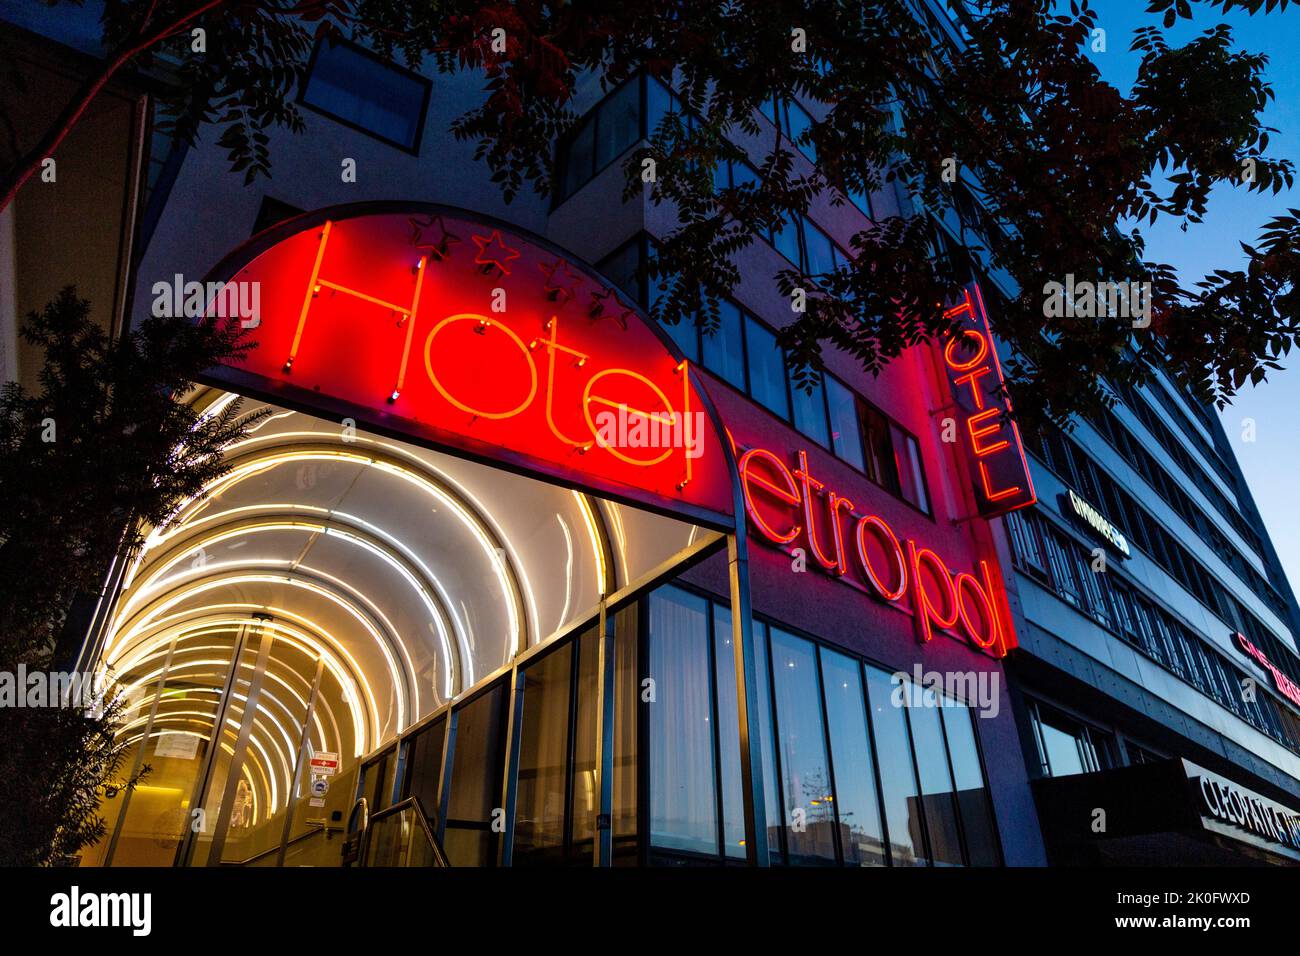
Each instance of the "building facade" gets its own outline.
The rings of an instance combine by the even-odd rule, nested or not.
[[[894,190],[812,203],[806,216],[737,254],[741,280],[713,330],[657,327],[646,311],[657,292],[637,268],[676,224],[669,207],[624,197],[623,161],[678,104],[667,84],[639,75],[608,91],[592,76],[579,91],[582,121],[555,146],[555,195],[505,200],[450,124],[479,93],[479,78],[400,70],[350,43],[319,44],[299,94],[306,132],[270,131],[274,176],[246,187],[211,141],[168,162],[135,224],[131,311],[137,321],[198,298],[202,315],[226,289],[259,345],[244,367],[216,370],[190,400],[210,411],[237,399],[268,412],[229,453],[232,472],[150,534],[144,552],[114,570],[82,660],[108,669],[127,691],[132,766],[153,768],[143,786],[104,802],[109,832],[82,864],[824,865],[977,866],[1220,859],[1283,862],[1296,856],[1291,810],[1300,805],[1294,600],[1218,421],[1165,381],[1122,395],[1113,414],[1067,433],[1020,434],[998,417],[996,323],[1006,277],[975,272],[959,311],[973,351],[918,345],[874,377],[837,352],[813,392],[794,387],[774,333],[795,317],[772,277],[792,265],[812,276],[835,267],[868,221],[908,210]],[[778,132],[795,137],[817,118],[816,103],[773,103],[743,146],[757,166]],[[722,188],[755,176],[740,162],[718,171]]]

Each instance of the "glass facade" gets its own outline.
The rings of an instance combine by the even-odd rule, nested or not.
[[[1300,716],[1260,684],[1256,694],[1244,694],[1241,689],[1248,675],[1211,643],[1151,598],[1143,587],[1117,568],[1117,562],[1108,562],[1104,571],[1095,569],[1093,550],[1038,511],[1028,510],[1005,516],[1016,567],[1150,659],[1260,731],[1294,751],[1300,752]]]
[[[999,865],[1000,852],[972,710],[963,702],[912,686],[907,678],[758,618],[752,628],[758,664],[755,689],[770,864],[797,866]],[[600,633],[594,621],[522,661],[514,679],[497,677],[464,700],[444,708],[362,763],[357,789],[375,812],[413,796],[455,866],[591,866],[600,829],[597,781]],[[669,583],[634,599],[610,618],[614,657],[610,831],[613,865],[744,865],[747,856],[731,611],[727,602]]]
[[[755,620],[754,631],[760,664],[756,690],[762,708],[759,718],[771,862],[792,865],[998,865],[999,853],[971,710],[961,702],[913,687],[905,675],[895,675],[772,624]],[[657,694],[671,695],[649,705],[651,861],[663,863],[718,863],[744,855],[729,609],[701,595],[670,584],[649,595],[649,676]]]

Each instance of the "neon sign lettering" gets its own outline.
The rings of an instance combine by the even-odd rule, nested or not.
[[[913,612],[918,640],[928,643],[937,631],[961,635],[989,656],[1002,657],[1017,643],[1010,626],[997,606],[993,575],[987,561],[979,560],[977,573],[952,573],[938,553],[909,539],[901,541],[882,516],[857,511],[853,503],[812,475],[806,451],[798,451],[796,468],[791,469],[781,457],[765,448],[749,448],[739,455],[738,463],[747,514],[752,525],[765,540],[786,549],[805,542],[815,564],[828,574],[845,581],[889,604],[905,604]]]
[[[963,442],[972,474],[972,485],[978,513],[986,518],[1001,514],[1035,503],[1036,498],[1018,427],[1010,416],[1011,406],[1003,390],[1004,380],[978,285],[964,293],[964,301],[944,314],[958,323],[957,333],[943,346],[942,356],[953,398],[961,419]]]
[[[1063,506],[1069,513],[1073,513],[1080,523],[1088,527],[1110,545],[1119,554],[1126,559],[1132,556],[1125,536],[1094,507],[1072,490],[1069,491],[1061,496]]]
[[[721,515],[732,511],[724,448],[701,411],[705,407],[686,361],[678,361],[617,291],[536,242],[442,212],[412,218],[409,210],[326,220],[274,244],[237,272],[239,280],[259,280],[263,291],[262,322],[251,333],[257,346],[226,381],[281,401],[328,407],[334,413],[431,439],[491,457],[504,450],[566,480],[599,490],[696,505]]]
[[[1294,704],[1300,707],[1300,687],[1284,673],[1277,668],[1242,632],[1236,632],[1234,636],[1245,653],[1256,661],[1272,675],[1276,689],[1284,696]]]

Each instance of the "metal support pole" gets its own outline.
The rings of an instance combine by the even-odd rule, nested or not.
[[[303,722],[303,726],[293,772],[290,780],[286,803],[285,820],[276,863],[277,868],[284,866],[288,839],[291,835],[292,823],[295,811],[295,795],[302,776],[303,768],[307,761],[307,753],[310,736],[310,725],[318,698],[323,672],[323,658],[318,658],[312,685]]]
[[[609,613],[606,603],[602,601],[600,607],[598,648],[596,761],[595,765],[597,805],[593,851],[593,865],[599,867],[612,867],[612,849],[613,827],[612,823],[615,701],[615,648],[617,615]]]
[[[189,803],[191,815],[185,827],[177,852],[174,865],[185,866],[190,862],[197,834],[193,825],[193,813],[201,812],[202,802],[206,794],[216,757],[220,750],[220,738],[232,701],[232,694],[236,683],[240,660],[246,645],[249,625],[243,625],[240,629],[234,644],[231,661],[217,706],[209,745]]]
[[[262,636],[243,712],[240,729],[233,752],[207,862],[207,866],[216,866],[220,864],[239,780],[248,743],[253,727],[270,650],[274,642],[274,634],[266,631]]]
[[[747,863],[752,866],[769,866],[768,837],[762,764],[763,760],[759,718],[760,708],[766,705],[758,697],[756,649],[753,640],[747,545],[743,521],[728,539],[728,556],[730,580],[734,662],[736,680],[746,855]]]
[[[509,692],[504,774],[502,785],[502,804],[504,816],[504,828],[499,848],[498,865],[504,867],[512,866],[517,796],[517,789],[523,721],[523,710],[526,680],[522,668],[516,665],[512,668]]]

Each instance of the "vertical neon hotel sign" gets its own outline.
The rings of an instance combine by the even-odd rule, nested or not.
[[[962,302],[945,313],[947,317],[957,322],[957,334],[942,347],[943,361],[959,422],[959,432],[970,472],[977,513],[984,517],[992,517],[1033,504],[1036,498],[1020,434],[1013,417],[1010,400],[1005,395],[1003,374],[978,285],[972,285],[964,294]]]

